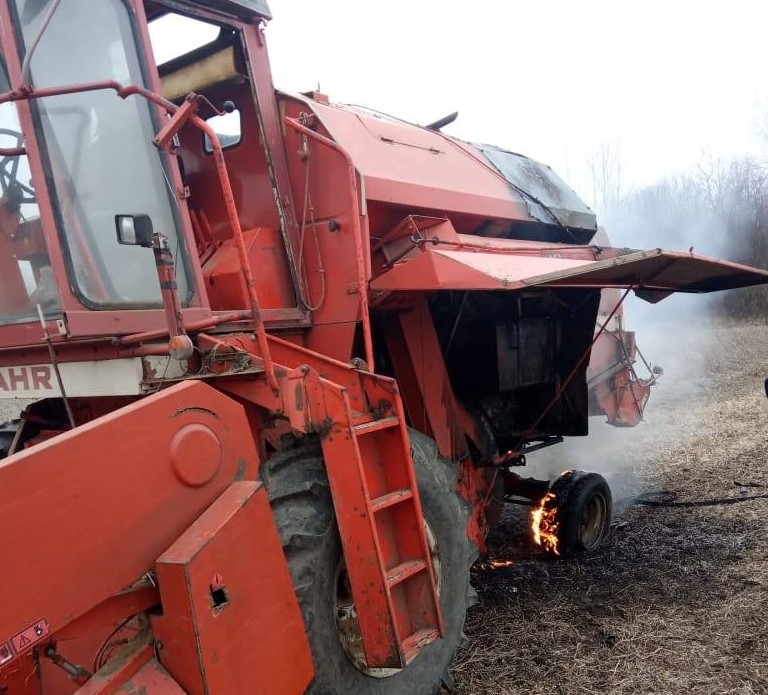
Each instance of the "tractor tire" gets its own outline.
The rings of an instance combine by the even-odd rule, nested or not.
[[[553,483],[551,490],[557,495],[558,517],[559,528],[557,533],[559,554],[564,557],[578,553],[592,551],[599,547],[609,535],[612,510],[612,498],[609,485],[601,475],[576,471],[572,474],[560,477]]]
[[[439,573],[436,577],[439,589],[446,636],[425,648],[405,669],[366,670],[358,638],[350,641],[349,617],[342,617],[341,605],[354,607],[348,585],[341,580],[344,570],[343,555],[326,471],[319,442],[313,438],[306,438],[280,450],[263,464],[261,473],[269,498],[305,623],[314,661],[315,677],[307,695],[430,695],[449,681],[448,670],[452,658],[462,639],[465,615],[473,593],[469,584],[469,569],[478,552],[465,533],[471,509],[456,493],[457,469],[437,454],[434,442],[419,433],[411,432],[411,446],[429,540],[437,552]]]

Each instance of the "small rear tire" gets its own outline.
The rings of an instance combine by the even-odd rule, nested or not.
[[[559,478],[551,485],[551,491],[555,493],[558,511],[557,518],[559,526],[557,533],[559,555],[566,557],[576,553],[593,551],[603,544],[609,535],[612,511],[612,498],[610,488],[606,480],[598,473],[586,473],[577,471]]]

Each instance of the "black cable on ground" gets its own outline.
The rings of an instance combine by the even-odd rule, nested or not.
[[[653,492],[643,493],[623,501],[628,505],[651,507],[669,507],[686,508],[729,505],[753,500],[768,499],[768,494],[754,495],[738,497],[729,497],[701,500],[682,501],[677,499],[678,493],[671,491],[662,490]]]

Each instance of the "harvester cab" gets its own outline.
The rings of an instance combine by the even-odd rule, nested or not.
[[[59,695],[129,692],[229,695],[422,695],[445,683],[470,599],[469,570],[507,499],[531,504],[534,540],[552,554],[592,550],[606,538],[611,516],[610,491],[601,476],[573,470],[553,481],[526,479],[516,473],[529,452],[587,433],[590,412],[623,426],[639,422],[652,380],[634,375],[635,346],[621,319],[621,304],[631,291],[654,303],[672,292],[706,292],[767,282],[768,272],[679,252],[614,249],[599,241],[593,211],[547,166],[498,147],[469,143],[365,109],[334,104],[323,94],[284,94],[273,88],[264,30],[271,14],[264,0],[3,0],[0,4],[3,92],[0,103],[0,400],[28,400],[20,419],[0,427],[0,521],[4,557],[14,557],[16,569],[0,576],[0,693]],[[175,50],[180,31],[205,37],[187,50]]]
[[[174,261],[174,281],[186,323],[217,322],[204,286],[197,243],[215,244],[221,241],[199,238],[208,232],[221,235],[222,220],[200,221],[192,230],[196,211],[187,201],[181,172],[185,160],[176,151],[182,146],[178,129],[197,118],[200,130],[188,135],[206,145],[197,148],[201,157],[214,160],[211,134],[203,120],[195,115],[199,107],[206,119],[218,114],[224,102],[197,101],[176,124],[177,130],[161,144],[156,141],[164,121],[180,107],[160,94],[183,102],[184,86],[201,86],[216,78],[216,70],[243,65],[245,40],[234,28],[219,27],[213,60],[203,56],[187,72],[173,71],[165,88],[153,63],[147,34],[147,17],[160,16],[164,10],[152,3],[10,2],[3,9],[5,25],[14,29],[5,33],[3,76],[5,96],[0,107],[3,287],[0,289],[0,344],[39,346],[42,332],[36,308],[39,304],[48,323],[49,334],[77,341],[164,329],[162,294],[152,254],[138,253],[125,243],[117,243],[116,221],[139,213],[163,234]],[[271,295],[284,294],[275,303],[286,309],[285,322],[300,317],[290,271]],[[253,21],[267,17],[260,3],[210,3],[211,13],[232,11]],[[16,380],[13,387],[21,397],[42,395],[33,383]],[[209,194],[223,207],[225,196],[217,185]],[[209,62],[214,79],[202,71]],[[253,100],[250,86],[240,90]],[[262,196],[273,196],[267,184]]]

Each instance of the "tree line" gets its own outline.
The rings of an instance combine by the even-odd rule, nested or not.
[[[623,193],[619,181],[606,173],[621,171],[617,166],[607,166],[603,152],[599,168],[593,169],[594,201],[614,245],[639,248],[658,247],[679,250],[693,248],[695,252],[768,269],[768,167],[757,158],[742,158],[728,161],[704,160],[695,171],[666,178],[657,183]],[[760,286],[720,294],[711,306],[718,315],[739,320],[768,320],[768,286]]]

